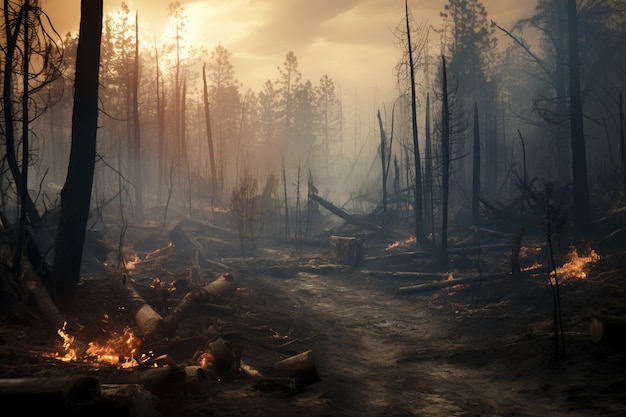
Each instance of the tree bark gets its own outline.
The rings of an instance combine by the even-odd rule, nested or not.
[[[61,193],[61,212],[54,252],[54,262],[53,277],[56,290],[56,302],[62,310],[68,309],[73,302],[80,277],[80,268],[92,191],[96,149],[98,110],[98,90],[103,8],[103,0],[81,0],[81,18],[76,63],[71,149],[67,177]]]

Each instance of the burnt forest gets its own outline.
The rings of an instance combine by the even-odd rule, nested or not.
[[[0,415],[153,417],[246,416],[395,416],[624,416],[626,412],[626,124],[623,95],[626,90],[626,4],[621,0],[540,0],[508,25],[490,12],[492,1],[471,0],[335,2],[302,5],[311,20],[322,14],[356,24],[367,11],[394,17],[387,46],[396,59],[383,63],[373,49],[362,48],[372,65],[386,64],[392,87],[375,94],[346,86],[345,75],[313,72],[308,65],[342,67],[355,80],[368,73],[318,39],[316,58],[300,59],[300,34],[315,25],[289,25],[293,35],[281,37],[282,55],[267,72],[229,43],[196,34],[194,21],[210,28],[213,16],[196,11],[219,9],[213,1],[154,3],[141,0],[113,7],[100,0],[55,1],[4,0],[0,9],[0,109]],[[159,13],[167,23],[161,36],[146,21]],[[297,6],[275,1],[271,13],[296,13]],[[267,82],[247,86],[238,75],[252,72]],[[76,16],[76,30],[66,31],[58,15]],[[231,12],[234,19],[253,14],[246,8]],[[331,24],[314,29],[339,37]],[[426,6],[436,8],[436,18],[425,20]]]

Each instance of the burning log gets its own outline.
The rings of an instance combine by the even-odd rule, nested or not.
[[[186,294],[176,306],[172,308],[171,312],[164,320],[164,326],[168,334],[174,334],[180,322],[193,311],[206,303],[211,303],[220,298],[233,292],[237,286],[237,276],[233,271],[222,275],[207,285],[195,289]]]
[[[382,227],[378,225],[356,218],[340,208],[336,206],[319,196],[315,194],[311,194],[310,198],[318,203],[332,213],[343,219],[347,222],[354,225],[364,229],[371,230],[378,232],[382,232]]]
[[[141,296],[134,287],[128,277],[124,274],[122,281],[122,286],[126,300],[127,307],[129,307],[135,321],[144,339],[150,341],[160,339],[164,333],[164,328],[163,319],[160,314],[155,311]]]
[[[589,329],[589,333],[592,340],[596,344],[620,346],[626,346],[626,317],[611,315],[599,314],[592,317]]]
[[[450,279],[442,281],[425,284],[421,284],[417,285],[400,287],[398,291],[399,296],[412,293],[419,293],[428,292],[450,287],[461,284],[469,284],[484,281],[491,281],[509,278],[511,274],[501,274],[499,275],[481,276],[477,276],[454,279]]]

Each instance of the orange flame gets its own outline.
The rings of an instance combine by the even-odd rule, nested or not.
[[[570,244],[570,250],[568,254],[569,261],[559,268],[557,268],[557,273],[566,278],[571,278],[586,279],[587,275],[585,268],[588,264],[597,262],[601,257],[592,249],[588,250],[586,255],[582,256],[579,256],[578,252],[574,246]]]
[[[416,242],[416,238],[413,236],[409,237],[403,241],[396,241],[388,245],[385,249],[386,251],[397,247],[410,245]]]
[[[63,354],[56,352],[46,355],[66,362],[75,361],[81,359],[86,362],[91,361],[99,363],[111,364],[127,368],[137,366],[136,353],[141,343],[140,339],[136,337],[130,328],[125,328],[124,333],[120,335],[113,333],[111,338],[102,345],[96,342],[89,342],[88,347],[83,354],[79,354],[79,349],[76,345],[78,344],[74,337],[67,333],[65,329],[67,323],[64,323],[63,327],[56,332],[63,338],[62,350],[63,348]]]
[[[77,354],[76,349],[73,348],[72,345],[74,342],[74,337],[67,333],[65,329],[66,329],[67,322],[64,322],[63,327],[56,332],[63,338],[63,342],[62,347],[65,353],[62,357],[58,353],[54,356],[58,359],[62,361],[69,362],[77,359]]]
[[[126,327],[121,335],[113,333],[111,338],[103,345],[93,342],[89,342],[89,346],[85,353],[89,356],[94,357],[97,362],[119,365],[125,368],[136,366],[138,364],[135,358],[136,353],[141,343],[140,339],[136,337],[130,328]]]
[[[135,255],[130,255],[125,261],[125,266],[127,270],[131,270],[135,268],[135,267],[140,261],[140,260],[139,256]]]

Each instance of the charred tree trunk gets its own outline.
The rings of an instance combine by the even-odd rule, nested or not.
[[[135,46],[133,84],[133,95],[132,99],[133,103],[134,153],[134,175],[135,197],[135,220],[137,224],[142,225],[144,221],[142,175],[141,152],[141,143],[139,118],[138,99],[139,71],[139,50],[138,27],[138,13],[136,13],[135,26]]]
[[[425,172],[424,183],[425,189],[424,193],[425,199],[425,213],[426,217],[430,223],[430,228],[433,246],[436,244],[435,237],[434,201],[433,192],[433,161],[430,116],[430,97],[427,93],[426,100],[425,141]]]
[[[446,261],[448,257],[447,248],[448,243],[447,239],[448,229],[448,210],[449,188],[450,151],[449,146],[449,125],[450,121],[448,100],[447,81],[447,73],[446,69],[445,56],[442,56],[443,75],[442,76],[442,137],[441,141],[442,151],[442,193],[443,197],[442,206],[442,219],[441,242],[441,260]]]
[[[214,146],[213,142],[211,126],[210,109],[208,97],[208,89],[206,77],[206,64],[204,64],[202,69],[203,85],[203,93],[204,105],[205,117],[207,133],[207,137],[209,152],[210,159],[211,179],[212,188],[211,193],[211,199],[213,200],[218,189],[217,186],[217,178],[215,162],[214,151]]]
[[[479,200],[480,192],[480,166],[481,162],[480,153],[480,135],[478,111],[477,103],[475,101],[474,108],[474,118],[473,141],[473,166],[472,189],[472,223],[478,227],[480,224]]]
[[[624,149],[624,145],[626,145],[626,135],[624,132],[624,108],[622,102],[622,93],[619,93],[619,132],[620,142],[622,146],[622,170],[624,177],[624,195],[626,195],[626,149]]]
[[[164,99],[161,95],[160,89],[162,88],[159,71],[159,63],[158,52],[155,41],[154,50],[155,48],[156,76],[156,104],[158,145],[158,156],[157,179],[157,204],[161,204],[162,197],[163,185],[165,172],[164,171],[164,158],[165,154],[164,145],[164,104],[163,106]]]
[[[570,128],[573,169],[574,219],[579,226],[587,225],[590,220],[590,209],[587,174],[586,151],[584,132],[580,80],[580,69],[578,43],[578,19],[576,7],[576,0],[568,0],[569,53],[570,61],[569,69],[570,89]]]
[[[408,1],[405,0],[405,10],[407,37],[411,91],[411,105],[412,127],[413,146],[415,177],[415,191],[414,200],[415,222],[415,231],[416,239],[422,246],[426,244],[426,240],[423,228],[423,206],[422,183],[421,162],[418,137],[417,122],[417,112],[415,80],[413,56],[410,27],[409,22]]]
[[[62,310],[68,308],[73,301],[80,276],[80,269],[92,189],[96,150],[98,110],[98,96],[100,53],[103,9],[103,0],[81,0],[81,17],[76,62],[71,151],[66,181],[61,192],[61,211],[54,251],[54,264],[53,277],[55,282],[57,303]]]
[[[382,169],[382,221],[383,235],[387,232],[386,218],[387,202],[387,176],[388,170],[386,164],[386,160],[387,140],[379,110],[377,115],[380,132],[380,153]]]

